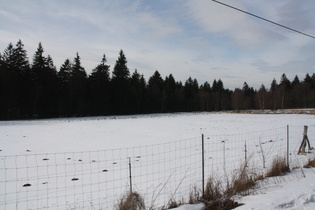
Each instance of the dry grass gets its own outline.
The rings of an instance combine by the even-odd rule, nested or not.
[[[224,195],[223,192],[222,187],[222,183],[221,181],[214,178],[215,177],[210,177],[207,182],[205,189],[203,200],[205,200],[210,202],[212,201],[221,200]]]
[[[309,162],[302,167],[307,168],[315,167],[315,158],[311,160],[310,158],[308,161]]]
[[[178,201],[177,201],[173,199],[171,199],[168,203],[167,205],[162,207],[161,210],[164,210],[176,208],[180,206],[185,204],[184,200]]]
[[[116,210],[145,210],[146,208],[145,209],[144,199],[136,192],[131,192],[133,193],[128,193],[123,196],[120,200],[118,204],[116,206]]]
[[[256,185],[256,177],[250,173],[246,164],[243,164],[237,173],[232,177],[231,184],[227,186],[227,188],[225,192],[225,194],[231,196],[239,194],[242,195],[249,195]]]
[[[267,171],[266,176],[266,177],[270,177],[281,176],[290,171],[290,169],[287,165],[286,159],[282,157],[278,156],[277,157],[273,159],[272,165],[270,169]]]
[[[228,210],[233,209],[241,205],[237,202],[233,201],[232,197],[236,195],[242,195],[242,196],[251,194],[257,186],[257,181],[262,180],[266,177],[282,176],[291,170],[287,167],[287,163],[285,158],[278,156],[273,159],[271,168],[266,173],[265,177],[261,175],[259,176],[251,172],[247,164],[242,164],[238,171],[234,175],[230,180],[226,180],[226,183],[221,180],[214,177],[210,177],[207,182],[205,188],[204,196],[202,196],[202,192],[196,187],[193,188],[189,195],[188,204],[195,204],[201,202],[205,204],[204,210]],[[143,198],[136,192],[135,192],[125,194],[116,206],[116,210],[142,210],[146,209]],[[178,207],[185,204],[184,200],[178,201],[171,199],[166,206],[162,207],[162,210],[170,209]],[[303,167],[315,167],[315,157],[313,160],[309,160],[307,164]],[[152,209],[151,207],[148,209]]]
[[[192,191],[190,192],[189,199],[188,203],[191,204],[195,204],[201,201],[201,196],[202,192],[199,190],[198,190],[196,186],[194,186]]]
[[[256,183],[257,181],[261,181],[264,180],[264,176],[262,175],[257,175],[255,178]]]

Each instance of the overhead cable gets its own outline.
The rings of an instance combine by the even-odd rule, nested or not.
[[[265,21],[276,25],[284,28],[295,32],[309,37],[315,39],[315,36],[310,35],[297,30],[291,28],[278,23],[272,21],[267,19],[251,13],[245,11],[240,9],[227,4],[221,2],[216,0],[212,0],[212,1],[228,7],[244,13],[260,19]]]

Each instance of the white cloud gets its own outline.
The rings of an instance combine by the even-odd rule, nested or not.
[[[67,57],[72,59],[78,51],[82,59],[82,64],[87,71],[91,71],[100,61],[104,52],[107,56],[108,64],[113,67],[118,56],[119,50],[123,49],[126,55],[130,72],[136,68],[148,79],[157,69],[163,77],[172,73],[177,80],[185,81],[189,76],[197,79],[200,84],[206,81],[212,84],[213,79],[221,78],[226,86],[231,88],[242,85],[245,80],[250,85],[259,87],[264,80],[267,87],[273,77],[278,77],[287,70],[292,72],[296,69],[307,69],[313,71],[313,63],[308,59],[314,57],[314,40],[254,18],[221,5],[209,0],[200,0],[148,1],[144,0],[130,1],[92,1],[78,0],[60,1],[19,0],[15,1],[3,0],[7,2],[0,10],[0,18],[6,21],[0,21],[1,34],[0,41],[3,51],[9,42],[15,43],[20,38],[23,42],[31,59],[39,42],[43,43],[46,55],[50,53],[58,69]],[[297,5],[295,0],[264,1],[258,0],[221,0],[223,2],[281,23],[292,24],[293,27],[300,25],[303,30],[310,33],[315,31],[313,24],[315,20],[313,14],[315,4],[310,0],[305,0]]]

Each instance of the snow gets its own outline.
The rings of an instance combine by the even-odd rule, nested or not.
[[[310,210],[315,209],[315,168],[311,168],[307,169],[297,169],[283,177],[269,178],[263,183],[261,188],[257,190],[256,194],[244,197],[239,201],[246,204],[236,209],[241,210],[250,210],[283,209]]]
[[[121,195],[117,185],[121,188],[128,188],[128,162],[127,157],[132,157],[132,169],[135,176],[133,181],[135,189],[145,194],[147,198],[155,198],[158,192],[167,199],[171,196],[175,189],[181,186],[176,193],[179,199],[190,194],[182,188],[194,184],[193,180],[187,180],[186,176],[198,182],[200,177],[198,144],[201,134],[213,142],[206,146],[207,156],[211,150],[211,157],[207,157],[207,175],[213,171],[222,172],[222,162],[216,162],[216,156],[226,155],[226,164],[234,163],[229,169],[239,166],[239,158],[245,155],[236,153],[239,146],[243,151],[243,134],[251,134],[250,139],[259,137],[265,143],[263,147],[270,153],[282,150],[284,139],[283,132],[274,134],[274,130],[285,130],[288,124],[292,134],[290,147],[292,166],[301,165],[311,156],[298,157],[295,152],[299,146],[302,135],[304,125],[308,125],[309,129],[311,145],[314,146],[315,122],[315,116],[304,114],[256,114],[238,114],[225,112],[207,113],[194,113],[160,114],[143,115],[53,119],[22,121],[0,121],[0,195],[6,195],[0,202],[0,208],[15,199],[19,200],[22,206],[22,196],[31,197],[39,195],[40,199],[26,204],[29,209],[39,206],[51,209],[68,209],[75,208],[94,209],[94,202],[102,202],[103,188],[107,188],[113,195],[108,202],[117,201]],[[303,182],[308,179],[315,180],[312,169],[304,169],[305,178],[300,175],[301,171],[294,172],[285,179],[272,179],[262,185],[255,195],[239,198],[241,203],[247,203],[239,209],[310,209],[314,203],[314,185],[308,184],[309,188],[302,188]],[[179,210],[198,210],[202,208],[202,204],[181,206]],[[249,148],[251,143],[255,149],[251,152],[259,153],[254,141],[248,143]],[[30,181],[32,185],[27,189],[20,186]],[[223,140],[227,151],[222,154],[222,144]],[[100,174],[89,174],[100,169],[104,171]],[[5,209],[17,209],[13,205],[7,205]],[[23,167],[14,171],[8,170],[21,165]],[[90,206],[85,206],[88,199],[92,199]],[[80,178],[75,182],[67,179]],[[275,193],[283,196],[276,199]],[[15,177],[19,181],[10,183]],[[259,159],[261,156],[253,156],[253,159]],[[168,183],[172,186],[160,187]],[[38,180],[33,178],[39,174]],[[70,173],[69,177],[63,173]],[[228,155],[233,155],[231,160]],[[267,142],[272,138],[273,142]],[[105,179],[104,174],[109,175]],[[170,162],[174,159],[175,163]],[[151,184],[152,179],[155,183]],[[187,165],[188,169],[183,166]]]
[[[315,210],[315,168],[310,168],[308,169],[296,169],[284,176],[280,177],[268,178],[260,183],[261,187],[252,195],[241,197],[235,200],[239,202],[245,204],[234,209],[241,210],[279,210],[283,209],[290,210]],[[204,204],[199,204],[197,205],[184,205],[173,210],[202,210]]]
[[[25,121],[0,121],[1,155],[8,155],[27,154],[25,150],[30,150],[35,153],[77,152],[142,146],[196,137],[202,134],[215,135],[234,134],[272,129],[288,125],[292,126],[315,125],[315,115],[279,114],[272,115],[248,114],[219,113],[199,113],[161,114],[107,117],[83,118],[56,119]]]

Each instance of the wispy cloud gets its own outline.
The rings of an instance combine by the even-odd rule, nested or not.
[[[275,33],[265,28],[259,23],[254,19],[245,14],[232,9],[213,2],[208,0],[199,0],[195,1],[188,1],[187,5],[191,10],[191,15],[194,20],[200,25],[201,29],[207,32],[211,35],[226,37],[232,40],[237,44],[242,47],[247,47],[251,48],[255,47],[259,47],[266,43],[267,37],[271,36],[278,39],[282,39],[281,35]],[[227,1],[227,3],[232,3],[230,4],[239,8],[246,10],[245,5],[240,2],[231,1]]]

